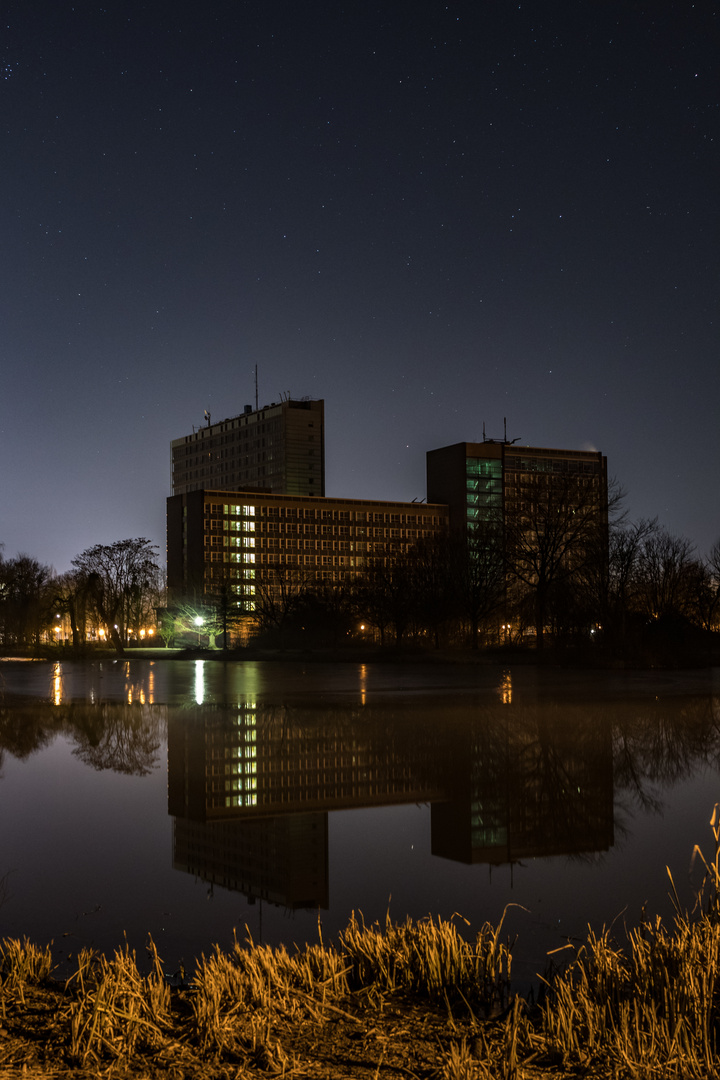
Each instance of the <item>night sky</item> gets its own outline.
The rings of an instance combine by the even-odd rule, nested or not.
[[[6,558],[24,550],[62,573],[76,553],[95,543],[145,535],[164,551],[165,499],[170,493],[170,441],[202,425],[205,409],[216,422],[254,403],[257,364],[260,406],[287,394],[325,398],[327,495],[408,500],[425,496],[425,450],[503,433],[527,445],[602,450],[627,492],[630,517],[653,516],[705,552],[720,535],[720,364],[717,309],[720,284],[720,10],[715,4],[595,0],[345,3],[326,0],[118,3],[4,0],[1,27],[0,537]]]

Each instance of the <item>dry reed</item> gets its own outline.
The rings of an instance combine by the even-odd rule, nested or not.
[[[377,1076],[393,1038],[390,1013],[429,1002],[447,1037],[436,1048],[436,1075],[447,1080],[523,1080],[532,1076],[577,1074],[642,1080],[720,1080],[720,807],[711,821],[716,857],[708,861],[695,849],[706,873],[702,888],[710,893],[690,916],[677,906],[675,921],[667,928],[659,918],[644,921],[618,942],[609,931],[589,931],[566,968],[547,979],[544,1002],[531,1011],[521,998],[510,996],[511,948],[502,938],[502,927],[484,926],[470,942],[460,934],[456,919],[368,925],[355,914],[337,941],[288,950],[246,941],[201,957],[189,986],[171,991],[153,942],[149,943],[150,974],[142,975],[127,945],[109,960],[85,949],[78,954],[75,974],[56,992],[62,996],[51,1037],[74,1065],[93,1071],[105,1061],[160,1054],[168,1061],[235,1061],[249,1075],[315,1075],[303,1055],[342,1028],[365,1040],[378,1031]],[[11,939],[0,944],[0,1003],[3,1019],[20,1012],[30,989],[50,982],[51,951]]]
[[[468,942],[461,937],[454,922],[430,918],[417,922],[393,923],[388,916],[383,928],[378,923],[368,926],[353,913],[349,925],[340,936],[340,948],[349,966],[351,983],[355,987],[373,985],[385,991],[401,990],[411,994],[438,1000],[447,995],[461,995],[488,1014],[506,1005],[511,973],[511,949],[501,940],[502,922],[498,928],[485,924],[476,935],[474,942]]]
[[[164,1044],[164,1030],[169,1022],[170,992],[154,942],[150,940],[148,950],[153,970],[146,976],[141,975],[137,966],[135,953],[126,946],[116,952],[111,960],[84,949],[79,955],[77,971],[67,984],[75,983],[77,997],[66,1012],[70,1030],[69,1057],[84,1067],[88,1062],[98,1061],[104,1053],[116,1058],[130,1058],[140,1043],[154,1049]]]
[[[603,1066],[619,1075],[649,1079],[656,1077],[707,1080],[720,1076],[720,987],[718,980],[720,957],[720,922],[718,904],[720,833],[720,813],[716,804],[711,821],[716,855],[709,864],[696,845],[693,858],[700,858],[706,871],[694,918],[682,911],[670,877],[677,910],[672,928],[666,928],[658,916],[629,931],[624,949],[605,931],[598,936],[591,930],[566,971],[554,978],[542,1013],[542,1031],[546,1052],[566,1064]],[[708,903],[702,904],[703,892],[709,884],[712,890]]]
[[[16,939],[7,939],[0,942],[0,1008],[4,1014],[6,1001],[16,997],[21,1003],[25,1004],[25,990],[29,987],[38,985],[48,979],[53,967],[50,947],[40,948],[25,938],[22,942]]]

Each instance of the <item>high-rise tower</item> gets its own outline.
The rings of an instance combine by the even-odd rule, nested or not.
[[[289,399],[254,410],[248,405],[242,414],[214,423],[207,417],[206,425],[171,443],[172,465],[172,494],[179,495],[204,489],[240,490],[260,489],[279,494],[325,496],[324,425],[324,400]]]

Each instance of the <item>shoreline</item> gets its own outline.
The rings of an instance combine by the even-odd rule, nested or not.
[[[270,648],[250,647],[228,650],[193,648],[174,649],[139,646],[129,646],[122,655],[111,649],[90,647],[79,652],[70,649],[28,650],[20,655],[0,656],[0,662],[112,661],[149,660],[157,662],[177,660],[203,660],[215,663],[248,662],[328,664],[372,664],[405,666],[411,669],[419,665],[493,668],[520,667],[544,669],[620,672],[646,671],[673,672],[706,670],[720,666],[720,642],[704,650],[677,650],[671,663],[656,662],[650,657],[615,657],[593,648],[587,650],[547,648],[542,651],[510,646],[493,649],[425,649],[421,647],[367,646],[332,648]]]
[[[149,940],[144,972],[127,946],[109,958],[83,949],[76,958],[76,970],[64,983],[52,980],[52,952],[21,941],[0,942],[0,1073],[4,1076],[89,1078],[101,1075],[154,1080],[290,1077],[336,1080],[406,1076],[428,1080],[470,1080],[500,1076],[524,1080],[585,1075],[601,1078],[632,1076],[717,1077],[720,1073],[714,1034],[720,1022],[713,959],[720,949],[720,921],[716,894],[708,911],[694,919],[680,913],[669,930],[656,918],[627,933],[625,943],[591,930],[562,971],[557,968],[536,999],[512,993],[512,954],[500,927],[483,926],[472,943],[463,939],[452,922],[433,920],[369,926],[353,918],[336,943],[305,946],[292,952],[246,942],[201,958],[190,981],[168,980],[153,942]]]

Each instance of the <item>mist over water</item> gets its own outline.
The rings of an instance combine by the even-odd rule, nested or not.
[[[0,665],[0,936],[52,941],[60,963],[85,944],[109,952],[128,941],[140,954],[150,933],[169,972],[249,931],[255,940],[291,944],[331,937],[343,929],[354,909],[368,921],[460,915],[468,933],[500,918],[515,941],[515,972],[520,982],[544,969],[548,952],[605,925],[637,922],[643,910],[670,916],[668,865],[684,902],[692,904],[691,853],[696,841],[710,852],[709,814],[720,797],[720,694],[716,672],[617,674],[475,667],[130,660],[58,664],[5,662]]]

